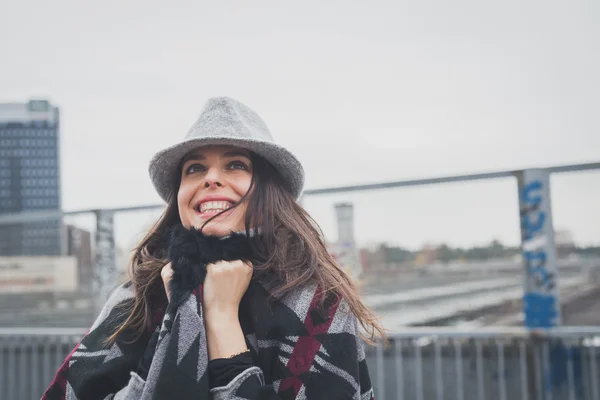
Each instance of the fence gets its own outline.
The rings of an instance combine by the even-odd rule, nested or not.
[[[520,328],[480,329],[476,331],[469,331],[445,328],[411,328],[392,334],[389,347],[367,347],[366,354],[377,399],[416,400],[595,400],[600,399],[597,348],[600,344],[600,327],[569,327],[533,333]],[[0,329],[0,398],[14,400],[38,399],[60,365],[85,332],[81,329],[50,329]]]
[[[599,398],[598,355],[596,349],[600,344],[600,327],[572,327],[556,329],[537,333],[529,333],[521,328],[479,329],[475,331],[466,331],[454,328],[413,328],[393,334],[390,346],[386,349],[381,346],[369,348],[367,352],[377,399],[418,400],[517,400],[594,400]]]

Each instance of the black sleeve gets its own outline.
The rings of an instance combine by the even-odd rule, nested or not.
[[[232,358],[224,358],[211,360],[208,364],[208,370],[210,386],[212,388],[226,386],[237,376],[242,372],[248,368],[254,366],[253,360],[249,352],[245,352]]]

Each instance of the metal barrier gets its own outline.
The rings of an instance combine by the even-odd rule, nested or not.
[[[560,328],[539,332],[530,332],[521,328],[499,328],[470,331],[451,328],[410,328],[390,335],[390,344],[386,349],[382,345],[366,348],[366,354],[377,399],[417,400],[600,400],[598,361],[600,341],[600,327],[580,327]],[[83,329],[16,329],[0,329],[0,399],[20,400],[39,399],[63,361],[85,332]]]
[[[453,328],[411,328],[391,335],[390,345],[386,349],[381,345],[366,350],[377,399],[418,400],[517,400],[600,400],[597,349],[600,344],[600,327],[569,327],[537,332],[531,332],[521,328],[509,328],[481,329],[470,331]]]
[[[65,358],[85,333],[85,329],[27,328],[2,328],[0,332],[0,400],[19,400],[40,399],[45,389],[49,385],[58,369],[62,364]]]

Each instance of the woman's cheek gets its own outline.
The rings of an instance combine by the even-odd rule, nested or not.
[[[192,198],[193,192],[189,186],[182,182],[178,192],[177,200],[179,212],[180,219],[183,225],[187,228],[189,228],[191,224],[191,218],[193,218],[193,215],[190,211],[189,205]]]
[[[178,196],[178,202],[180,206],[185,206],[190,203],[193,193],[193,185],[190,184],[184,181],[181,185],[179,189]]]

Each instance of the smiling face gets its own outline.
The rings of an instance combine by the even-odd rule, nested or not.
[[[243,196],[248,192],[252,179],[252,164],[249,151],[231,146],[209,146],[194,150],[184,157],[180,185],[177,198],[180,218],[183,226],[189,229],[193,227],[197,229],[203,228],[203,234],[221,237],[244,229],[244,220],[247,202],[245,201],[234,208],[219,215],[207,223],[210,218],[238,203]]]

